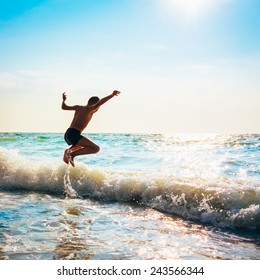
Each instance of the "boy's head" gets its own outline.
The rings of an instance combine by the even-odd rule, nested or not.
[[[94,105],[95,104],[100,100],[99,97],[95,96],[91,97],[88,101],[88,105]]]

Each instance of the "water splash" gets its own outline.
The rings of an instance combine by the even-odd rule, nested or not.
[[[58,195],[65,193],[65,197],[69,199],[82,197],[105,202],[135,202],[159,211],[179,216],[192,221],[209,224],[219,227],[231,228],[260,229],[260,185],[258,181],[247,178],[243,179],[236,179],[221,177],[207,179],[199,177],[184,178],[186,177],[140,172],[108,172],[102,169],[90,168],[83,164],[78,163],[75,169],[66,165],[48,161],[43,161],[39,164],[29,160],[25,157],[19,155],[15,150],[0,149],[0,190],[11,191],[20,190]]]
[[[64,189],[65,197],[68,198],[78,198],[79,196],[75,190],[73,189],[70,178],[70,172],[69,165],[65,172],[63,179],[64,183],[64,186],[65,190]]]

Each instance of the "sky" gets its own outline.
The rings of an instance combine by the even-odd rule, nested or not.
[[[96,95],[102,98],[116,89],[121,91],[120,95],[107,102],[94,116],[85,132],[140,133],[260,133],[260,0],[77,0],[11,0],[0,2],[0,132],[63,132],[69,127],[74,112],[61,110],[62,92],[67,91],[67,105],[85,105],[91,96]]]

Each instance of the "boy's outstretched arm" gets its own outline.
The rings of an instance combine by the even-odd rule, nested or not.
[[[118,96],[120,93],[120,91],[114,90],[113,93],[101,99],[94,105],[94,109],[97,109],[102,105],[115,96]]]
[[[75,109],[79,106],[75,105],[77,106],[70,106],[66,105],[66,103],[65,102],[67,97],[65,92],[63,92],[62,97],[63,101],[61,107],[63,110],[77,110]]]

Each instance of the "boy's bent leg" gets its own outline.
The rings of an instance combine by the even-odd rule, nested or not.
[[[72,146],[68,149],[70,154],[71,153],[72,153],[83,148],[85,148],[77,144]]]
[[[72,145],[72,146],[64,151],[63,161],[67,164],[69,164],[69,163],[71,160],[71,153],[84,148],[84,147],[77,145]]]
[[[99,152],[100,149],[98,145],[97,145],[93,142],[87,138],[85,137],[81,138],[77,144],[77,146],[83,147],[82,148],[72,152],[71,154],[70,152],[71,159],[69,160],[72,165],[74,166],[74,159],[76,156],[88,154],[93,154]]]

